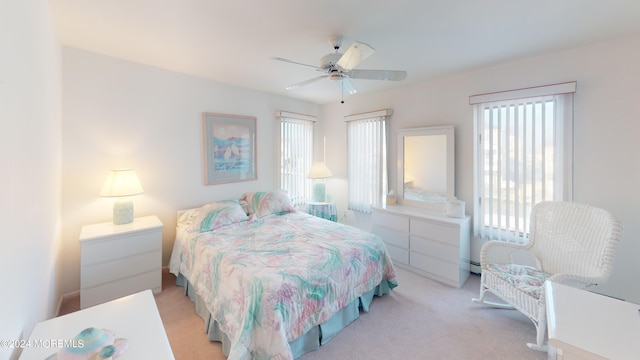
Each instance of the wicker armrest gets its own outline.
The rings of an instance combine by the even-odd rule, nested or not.
[[[482,268],[489,263],[493,263],[502,264],[511,263],[512,261],[511,255],[516,251],[525,251],[529,248],[529,244],[521,244],[509,243],[502,241],[492,240],[494,241],[489,241],[482,246],[480,254],[480,260]]]

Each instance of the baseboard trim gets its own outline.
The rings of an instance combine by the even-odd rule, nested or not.
[[[77,290],[72,292],[68,293],[62,295],[59,300],[57,306],[54,316],[55,317],[59,316],[62,305],[64,301],[72,297],[79,296],[81,290]]]

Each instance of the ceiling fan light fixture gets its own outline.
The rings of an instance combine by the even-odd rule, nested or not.
[[[357,93],[357,90],[353,88],[347,91],[346,92],[347,95],[352,95]]]
[[[342,80],[344,75],[336,71],[329,74],[329,79],[334,81],[338,81]]]
[[[356,89],[350,80],[345,75],[337,84],[342,90],[343,94],[350,95],[357,93]]]

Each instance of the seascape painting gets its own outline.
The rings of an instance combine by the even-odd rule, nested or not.
[[[203,119],[205,170],[205,181],[207,185],[240,181],[253,180],[257,178],[256,170],[255,151],[255,118],[221,114],[203,113]]]

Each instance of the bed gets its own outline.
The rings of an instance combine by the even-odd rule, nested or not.
[[[356,319],[361,311],[367,311],[375,295],[384,295],[398,285],[392,262],[382,240],[373,234],[348,226],[323,219],[295,210],[283,191],[245,193],[241,199],[218,202],[179,212],[175,241],[170,263],[170,271],[177,276],[178,284],[185,287],[185,292],[195,303],[197,312],[205,321],[205,328],[210,340],[221,342],[227,359],[294,359],[325,344],[345,326]]]

